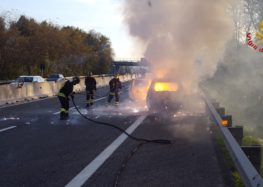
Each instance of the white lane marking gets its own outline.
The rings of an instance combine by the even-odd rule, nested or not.
[[[11,126],[3,129],[0,129],[0,132],[3,132],[17,127],[15,126]]]
[[[104,99],[108,97],[100,97],[102,98],[95,99],[94,102],[96,102],[103,99]]]
[[[83,185],[96,171],[112,154],[127,138],[128,136],[125,134],[123,133],[115,140],[88,165],[76,176],[64,187],[79,187]],[[147,116],[146,115],[142,115],[144,116],[140,116],[126,131],[127,133],[131,134],[144,120]]]
[[[96,102],[103,99],[107,98],[108,97],[103,97],[101,98],[95,99],[94,102]],[[60,111],[53,113],[53,115],[56,115],[60,113]],[[70,110],[74,108],[76,107],[72,107],[70,108],[68,109]],[[78,105],[77,107],[79,107]]]

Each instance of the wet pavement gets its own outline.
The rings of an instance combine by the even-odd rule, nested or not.
[[[93,108],[88,110],[85,109],[85,96],[81,94],[75,96],[75,101],[81,113],[87,117],[102,122],[113,124],[122,129],[129,129],[135,125],[133,135],[143,138],[152,139],[166,139],[171,140],[173,144],[165,145],[149,143],[143,144],[133,140],[120,137],[122,133],[118,130],[91,122],[83,118],[71,103],[70,119],[65,121],[59,121],[59,102],[57,98],[51,98],[15,106],[0,108],[0,129],[8,129],[0,132],[0,174],[0,186],[66,186],[76,177],[80,176],[85,178],[82,186],[212,186],[227,186],[222,177],[222,169],[218,162],[211,136],[211,131],[202,109],[197,112],[181,111],[168,118],[158,114],[150,114],[144,105],[135,103],[128,99],[127,89],[123,90],[120,98],[121,102],[118,107],[113,105],[108,105],[104,97],[106,92],[105,88],[98,96]],[[92,171],[89,178],[79,172],[96,166],[96,159],[105,159],[97,169]],[[113,152],[106,156],[98,157],[108,148]],[[144,116],[143,120],[138,123],[140,116]],[[119,141],[119,145],[114,144],[115,140]]]

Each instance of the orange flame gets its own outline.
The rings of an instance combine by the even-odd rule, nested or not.
[[[229,126],[229,124],[228,120],[222,120],[221,123],[221,125],[227,127],[225,126]]]
[[[176,92],[178,89],[178,85],[176,83],[168,82],[156,82],[154,85],[154,90],[157,92],[167,91]]]

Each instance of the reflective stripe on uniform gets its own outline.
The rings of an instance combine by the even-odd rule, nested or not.
[[[110,92],[109,95],[115,95],[115,92]]]
[[[87,101],[86,100],[87,104],[93,103],[93,99],[88,100]]]
[[[60,92],[56,95],[58,96],[67,98],[65,97],[67,96],[63,93]]]
[[[60,111],[61,112],[63,112],[67,113],[68,112],[65,108],[61,108]]]

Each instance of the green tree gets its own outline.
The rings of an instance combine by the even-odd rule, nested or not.
[[[40,64],[45,64],[45,76],[51,73],[61,73],[66,76],[79,75],[87,74],[87,71],[92,71],[95,73],[107,73],[112,60],[113,51],[112,53],[110,40],[105,36],[93,31],[87,33],[78,28],[71,27],[69,26],[61,28],[45,21],[38,23],[33,19],[23,15],[16,21],[11,21],[7,26],[4,18],[0,17],[0,66],[0,79],[13,79],[22,74],[40,74]]]

